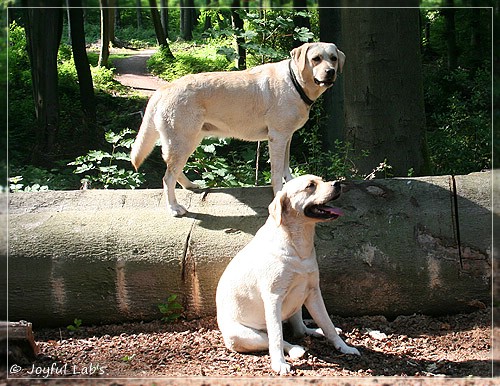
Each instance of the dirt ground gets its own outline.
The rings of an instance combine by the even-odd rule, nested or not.
[[[154,92],[154,91],[167,83],[159,78],[152,75],[148,72],[146,63],[149,57],[156,51],[152,49],[138,51],[127,57],[122,58],[118,58],[113,61],[113,66],[115,67],[116,71],[115,79],[124,85],[132,88],[136,91],[147,96],[151,96]],[[128,53],[127,51],[114,49],[119,53]]]
[[[252,379],[253,385],[260,380],[269,380],[263,384],[272,384],[273,379],[284,380],[271,371],[268,353],[239,354],[226,349],[214,317],[189,321],[181,320],[169,325],[160,321],[99,326],[82,326],[73,333],[64,328],[35,330],[35,338],[41,352],[32,364],[12,357],[3,375],[8,375],[10,385],[34,384],[47,378],[56,378],[53,384],[62,384],[88,377],[105,385],[140,384],[138,379],[182,377],[183,381],[171,384],[233,384],[238,379]],[[316,383],[322,377],[343,377],[330,379],[357,379],[353,384],[369,384],[357,377],[385,377],[396,377],[388,384],[397,384],[412,377],[444,381],[451,377],[456,381],[460,378],[467,384],[496,384],[492,378],[493,365],[491,351],[492,342],[491,309],[471,313],[442,317],[432,317],[420,315],[402,316],[390,321],[381,316],[347,318],[331,317],[335,324],[343,330],[343,336],[348,344],[356,346],[361,352],[361,357],[344,355],[335,350],[325,339],[308,337],[295,342],[304,345],[308,350],[302,359],[289,360],[293,367],[293,373],[286,377],[288,383],[300,381]],[[193,377],[201,383],[187,383],[186,377]],[[123,378],[134,378],[123,383]]]

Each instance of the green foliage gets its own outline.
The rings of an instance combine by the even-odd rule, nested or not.
[[[68,325],[67,328],[68,330],[73,332],[78,331],[82,324],[82,320],[81,319],[75,318],[73,324]]]
[[[181,43],[171,46],[175,59],[168,57],[165,50],[160,47],[156,53],[148,60],[148,68],[154,74],[168,81],[172,81],[185,75],[193,73],[223,71],[230,69],[231,63],[227,61],[225,57],[218,55],[215,48],[209,45],[201,47],[194,44]]]
[[[8,186],[13,191],[78,188],[82,176],[95,187],[137,187],[144,181],[142,174],[132,172],[128,157],[131,139],[122,127],[138,127],[140,123],[138,112],[146,103],[114,80],[113,70],[96,67],[97,54],[89,52],[94,85],[96,92],[99,135],[96,142],[107,132],[106,142],[94,145],[98,150],[89,151],[80,140],[84,134],[85,120],[80,108],[78,83],[70,46],[62,43],[58,56],[59,94],[61,109],[58,137],[60,144],[60,159],[46,168],[31,166],[30,155],[35,144],[36,127],[31,86],[31,76],[24,29],[14,21],[9,27],[8,53],[9,67],[9,153],[10,165]],[[472,47],[470,35],[472,24],[468,9],[456,9],[456,29],[460,52],[459,68],[450,72],[445,65],[446,56],[445,25],[440,9],[422,10],[422,25],[431,24],[430,40],[424,42],[424,84],[430,156],[436,174],[460,174],[491,167],[491,72],[489,54],[491,28],[488,18],[482,17],[480,28],[483,34],[478,47]],[[308,40],[318,35],[318,11],[301,14],[310,18],[312,31],[295,27],[292,19],[297,14],[291,9],[283,9],[238,11],[244,22],[244,30],[237,30],[232,27],[229,9],[207,9],[200,14],[199,21],[210,16],[212,29],[202,34],[203,23],[198,23],[195,33],[196,42],[174,42],[179,24],[179,9],[171,8],[169,14],[171,48],[176,60],[168,59],[161,49],[150,59],[149,64],[154,73],[169,81],[190,73],[233,70],[236,58],[235,37],[243,38],[248,67],[287,58],[294,43]],[[391,176],[390,166],[382,162],[367,176],[361,175],[355,166],[358,162],[351,143],[336,141],[332,149],[327,148],[320,127],[324,113],[319,102],[312,107],[310,122],[293,136],[291,164],[294,174],[315,173],[327,179],[340,178],[370,178],[374,176]],[[205,139],[188,161],[186,171],[190,178],[207,187],[253,185],[255,181],[256,144],[230,139]],[[118,40],[139,49],[156,43],[149,11],[143,10],[143,28],[136,28],[136,9],[121,8],[121,26],[115,31]],[[159,187],[164,166],[161,156],[153,154],[144,166],[148,179],[144,184],[149,187]],[[93,45],[99,38],[99,8],[86,10],[86,40]],[[261,148],[258,184],[270,183],[267,143],[263,142]],[[66,164],[79,154],[87,154],[70,163],[78,169],[73,174]],[[491,10],[481,9],[483,15]]]
[[[232,27],[229,23],[225,23],[220,20],[220,13],[216,13],[219,18],[213,18],[214,10],[206,11],[212,18],[213,28],[205,32],[205,36],[209,36],[215,39],[219,39],[224,45],[219,47],[217,52],[226,57],[229,62],[239,58],[231,39],[240,38],[244,42],[240,45],[247,51],[247,61],[249,67],[263,63],[279,61],[287,58],[294,41],[305,42],[314,38],[314,34],[306,28],[294,26],[293,16],[298,15],[310,18],[312,13],[306,12],[295,12],[291,10],[253,10],[248,11],[241,9],[236,11],[244,22],[243,30]]]
[[[56,190],[61,189],[74,188],[78,186],[78,181],[66,166],[66,162],[61,162],[59,166],[48,169],[41,168],[31,165],[27,165],[20,167],[11,166],[9,171],[11,176],[8,180],[10,192],[31,191]]]
[[[29,84],[31,87],[31,81],[30,62],[27,50],[26,35],[23,27],[19,26],[15,21],[10,25],[8,38],[9,44],[8,52],[9,68],[9,78],[10,86],[18,86],[21,84]]]
[[[212,187],[226,187],[249,186],[254,184],[255,176],[256,144],[244,142],[229,138],[218,138],[210,137],[204,139],[191,156],[188,161],[185,168],[186,174],[196,182],[201,188]],[[264,183],[267,182],[262,175],[260,182]]]
[[[116,133],[109,131],[105,133],[105,141],[112,145],[112,149],[110,153],[102,150],[91,150],[84,156],[77,157],[75,161],[69,163],[68,165],[76,166],[74,173],[84,175],[84,184],[91,185],[95,188],[102,188],[106,189],[111,187],[118,188],[129,188],[133,189],[141,185],[144,181],[143,174],[118,166],[125,163],[130,167],[130,157],[129,150],[135,138],[128,137],[128,135],[136,133],[128,128]],[[126,149],[126,151],[119,151],[119,149]]]
[[[458,68],[451,72],[445,68],[444,64],[436,68],[429,68],[427,72],[427,78],[424,84],[425,94],[428,132],[427,139],[435,174],[465,174],[491,167],[491,75],[488,68],[480,68],[474,71],[463,68]]]
[[[124,356],[120,359],[124,362],[131,362],[135,356],[137,354],[128,355],[128,354]]]
[[[423,40],[424,85],[428,147],[434,174],[464,174],[492,167],[491,154],[491,135],[492,127],[491,104],[492,91],[491,56],[491,9],[455,8],[455,32],[458,45],[458,67],[453,70],[448,69],[447,64],[448,48],[446,38],[447,31],[442,11],[438,9],[422,9],[422,18],[430,33],[428,40]],[[477,39],[472,39],[473,31]]]
[[[158,304],[158,308],[160,312],[164,315],[161,320],[167,323],[171,323],[176,321],[180,317],[183,310],[182,305],[178,302],[176,294],[172,294],[167,297],[166,302]]]

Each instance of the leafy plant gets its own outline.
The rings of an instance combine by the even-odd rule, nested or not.
[[[204,139],[191,156],[186,164],[185,169],[191,176],[195,176],[195,182],[204,188],[209,187],[232,187],[245,185],[248,181],[243,181],[237,178],[233,173],[235,166],[227,157],[217,155],[217,149],[222,148],[230,143],[231,139],[209,137]]]
[[[293,41],[305,42],[314,38],[314,34],[305,27],[295,27],[293,16],[311,17],[311,13],[307,12],[297,12],[289,10],[254,10],[248,11],[241,9],[236,11],[245,24],[244,30],[232,27],[229,23],[218,22],[213,24],[213,28],[205,32],[205,36],[209,36],[215,39],[219,39],[224,45],[218,48],[217,53],[225,56],[228,61],[232,61],[238,57],[236,50],[233,46],[232,41],[229,37],[239,39],[243,48],[247,51],[247,59],[250,66],[284,59],[288,57],[290,48],[293,46]]]
[[[428,133],[427,137],[431,160],[436,174],[465,174],[491,167],[491,75],[488,68],[480,68],[474,71],[463,68],[458,68],[451,72],[446,69],[443,63],[435,68],[430,69],[424,83],[424,88],[426,95],[426,106]]]
[[[164,315],[161,320],[168,323],[171,323],[177,320],[181,315],[183,308],[181,304],[177,300],[177,294],[170,294],[164,303],[158,304],[158,308],[160,312]]]
[[[105,133],[105,141],[112,145],[112,149],[110,153],[103,150],[91,150],[84,156],[77,157],[75,161],[69,163],[68,165],[76,166],[74,173],[79,174],[83,174],[85,181],[95,187],[101,187],[106,189],[110,187],[127,187],[133,189],[141,185],[144,181],[143,174],[131,170],[127,170],[123,167],[119,167],[120,162],[130,165],[130,157],[129,150],[135,138],[127,137],[135,132],[128,128],[116,133],[109,131]],[[128,149],[125,151],[119,149],[121,149]]]
[[[20,183],[23,179],[23,178],[24,177],[20,176],[9,177],[9,188],[11,192],[17,192],[26,191],[24,192],[42,191],[49,190],[48,186],[44,185],[37,184],[29,185],[25,186],[24,184]]]
[[[131,362],[133,358],[134,358],[136,354],[128,355],[128,354],[124,356],[120,359],[124,362]]]
[[[77,318],[75,318],[73,324],[68,325],[67,328],[70,331],[75,332],[73,331],[78,331],[82,324],[82,320]]]

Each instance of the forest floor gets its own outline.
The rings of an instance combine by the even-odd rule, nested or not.
[[[149,49],[137,51],[133,51],[119,49],[115,52],[121,54],[125,53],[129,55],[122,58],[116,58],[112,61],[116,71],[115,79],[125,86],[131,87],[138,92],[145,95],[150,96],[153,94],[156,89],[157,89],[168,82],[150,74],[147,68],[147,60],[157,51],[154,49]]]
[[[427,380],[432,379],[432,385],[494,385],[499,379],[493,379],[491,308],[473,313],[439,317],[418,315],[400,316],[391,321],[381,316],[370,316],[345,318],[333,317],[334,323],[343,330],[343,337],[348,344],[358,347],[361,357],[340,354],[324,339],[308,337],[293,341],[307,348],[304,358],[290,360],[293,370],[289,377],[278,377],[271,371],[268,352],[241,354],[227,350],[214,317],[210,317],[188,321],[182,320],[170,324],[158,321],[97,326],[82,326],[73,332],[63,329],[46,329],[34,331],[40,353],[34,362],[9,361],[9,385],[27,385],[36,384],[48,376],[55,377],[50,384],[89,384],[89,380],[80,379],[90,376],[93,384],[106,385],[173,384],[196,385],[271,385],[279,379],[283,385],[314,384],[334,385],[349,381],[355,385],[376,384],[383,379],[382,384],[426,384]]]

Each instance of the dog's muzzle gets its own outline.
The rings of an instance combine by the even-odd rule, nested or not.
[[[339,208],[334,207],[329,205],[330,202],[340,197],[341,191],[341,186],[340,182],[336,181],[333,184],[334,190],[331,196],[324,203],[318,204],[314,204],[310,205],[305,208],[304,213],[307,217],[328,221],[330,220],[334,220],[343,215],[343,211]]]
[[[335,82],[335,78],[336,72],[334,68],[329,68],[325,70],[325,75],[324,79],[319,79],[315,77],[314,82],[318,85],[322,87],[326,87],[328,88],[332,86]]]

